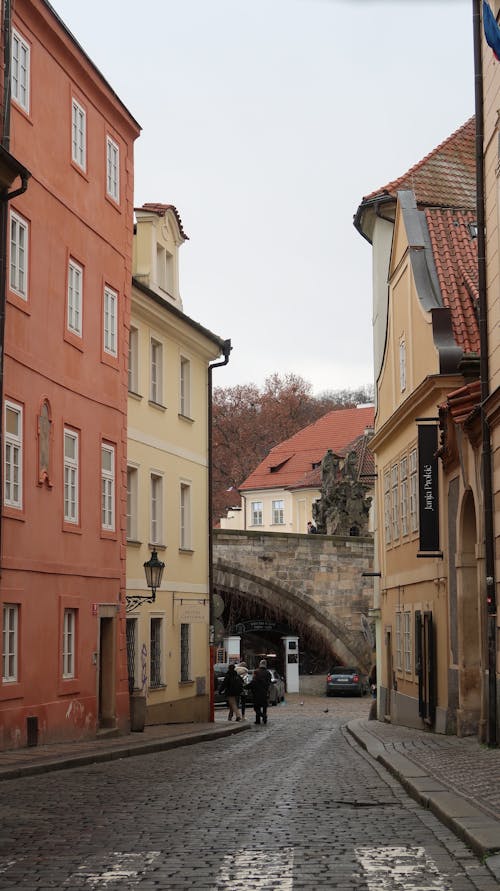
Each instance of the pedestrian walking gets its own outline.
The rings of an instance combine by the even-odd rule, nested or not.
[[[267,724],[267,711],[269,694],[272,677],[267,668],[267,664],[266,660],[261,660],[259,664],[259,668],[254,671],[253,677],[250,686],[253,696],[253,705],[256,717],[255,724],[260,724],[262,719],[264,724]]]
[[[243,687],[243,680],[237,672],[234,664],[230,664],[219,691],[226,694],[229,709],[228,716],[228,720],[231,721],[234,714],[237,722],[241,720],[241,715],[238,703]]]
[[[246,706],[246,689],[245,684],[247,683],[248,675],[248,668],[246,662],[243,661],[236,666],[236,672],[241,678],[243,682],[243,687],[240,695],[239,702],[241,713],[243,719],[245,718]]]

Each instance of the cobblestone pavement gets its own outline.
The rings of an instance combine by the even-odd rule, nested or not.
[[[491,891],[499,886],[486,868],[439,820],[408,797],[398,782],[362,750],[343,729],[345,721],[366,716],[368,701],[287,698],[287,704],[269,710],[269,723],[240,734],[169,751],[2,782],[2,831],[0,839],[0,889],[19,889],[121,889],[194,889],[201,891],[291,891],[322,888],[351,891]],[[224,709],[218,711],[217,722],[226,720]]]

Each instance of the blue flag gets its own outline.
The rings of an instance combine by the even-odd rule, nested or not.
[[[490,7],[487,0],[483,0],[483,22],[485,37],[488,44],[491,48],[496,58],[500,61],[500,28]]]

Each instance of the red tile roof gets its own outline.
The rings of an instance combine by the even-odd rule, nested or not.
[[[450,308],[454,335],[456,341],[466,354],[475,353],[480,354],[480,341],[477,311],[478,299],[478,280],[477,239],[471,235],[471,226],[475,225],[475,213],[467,211],[436,209],[426,208],[425,213],[440,287],[444,305]]]
[[[453,207],[475,210],[476,204],[475,126],[475,120],[473,116],[461,127],[402,176],[364,197],[362,203],[378,197],[389,196],[396,198],[397,190],[414,190],[418,205]]]
[[[177,208],[171,204],[165,204],[154,202],[148,202],[139,207],[133,209],[137,211],[147,211],[155,213],[162,217],[169,210],[173,212],[176,218],[181,236],[185,241],[190,239],[184,231],[181,219]]]
[[[330,411],[314,423],[299,431],[295,435],[274,447],[268,455],[240,486],[240,490],[281,488],[303,486],[305,475],[314,470],[313,465],[320,463],[329,448],[338,455],[368,428],[374,425],[374,406],[362,406],[358,408]],[[317,487],[317,482],[311,482],[311,486]]]
[[[345,458],[349,452],[356,452],[356,479],[369,486],[373,486],[375,470],[374,459],[373,453],[369,449],[368,444],[373,435],[373,429],[369,432],[364,432],[354,439],[351,443],[335,452],[336,456],[340,458]],[[288,489],[315,488],[321,489],[322,481],[322,474],[320,466],[312,470],[305,472],[303,478],[294,484],[287,486]]]
[[[481,383],[478,379],[452,392],[447,395],[447,401],[444,405],[450,413],[455,423],[462,423],[466,422],[477,408],[481,400]]]

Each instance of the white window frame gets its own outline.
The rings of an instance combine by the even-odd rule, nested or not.
[[[392,533],[393,541],[396,542],[399,537],[399,465],[396,463],[391,466],[391,489],[392,495],[391,499],[392,515]]]
[[[390,544],[392,540],[391,529],[392,531],[391,514],[391,484],[390,471],[386,470],[384,473],[383,483],[384,481],[384,517],[385,539],[386,545]]]
[[[73,608],[65,608],[63,618],[62,664],[62,677],[65,679],[70,679],[75,677],[76,655],[76,636],[77,610]]]
[[[408,460],[407,456],[402,456],[400,463],[400,509],[401,531],[401,535],[404,536],[408,535]]]
[[[150,617],[150,630],[149,641],[150,645],[149,662],[149,688],[155,688],[163,686],[163,675],[164,671],[163,660],[163,654],[164,650],[163,643],[164,621],[162,616],[154,615]],[[158,629],[155,632],[155,639],[153,642],[153,628]],[[153,652],[155,647],[159,648],[157,652]]]
[[[2,658],[2,679],[3,683],[14,683],[18,681],[19,675],[19,604],[4,603],[3,608]]]
[[[70,332],[80,337],[82,336],[82,320],[83,298],[83,268],[74,260],[70,259],[68,267],[68,283],[67,306],[67,327]]]
[[[277,499],[272,501],[272,521],[273,525],[284,525],[284,499]]]
[[[191,520],[191,486],[189,483],[181,482],[180,487],[180,546],[181,550],[192,550]]]
[[[191,416],[191,361],[182,355],[180,358],[180,389],[179,393],[180,397],[180,404],[179,409],[182,416],[187,417]]]
[[[128,465],[127,470],[127,496],[126,519],[126,532],[127,540],[132,541],[137,541],[137,535],[138,501],[138,467]]]
[[[395,642],[396,664],[396,670],[400,672],[403,670],[402,639],[402,613],[398,610],[395,614]]]
[[[104,304],[103,311],[103,347],[105,352],[110,356],[117,357],[118,353],[117,339],[118,323],[118,293],[108,286],[105,285],[103,299]]]
[[[23,407],[6,399],[4,406],[4,504],[14,509],[22,509],[23,501]],[[8,431],[7,418],[7,412],[11,412],[17,416],[17,434]]]
[[[17,30],[13,28],[12,33],[11,60],[11,97],[28,115],[30,110],[30,46]]]
[[[263,526],[263,501],[255,501],[251,503],[251,526]]]
[[[163,344],[155,338],[150,338],[150,401],[158,405],[162,405],[163,397]]]
[[[27,301],[28,293],[28,260],[29,238],[29,223],[11,208],[10,213],[9,242],[10,247],[9,266],[9,289],[23,299]]]
[[[87,138],[86,129],[87,125],[86,116],[86,112],[82,105],[74,98],[72,100],[72,160],[81,170],[86,171],[86,162]]]
[[[189,682],[191,678],[191,625],[188,623],[181,623],[180,628],[180,650],[180,682]]]
[[[404,667],[405,673],[412,673],[412,615],[410,611],[406,610],[403,614],[403,647]]]
[[[418,532],[419,526],[418,499],[418,472],[417,451],[416,447],[410,451],[410,529],[412,533]]]
[[[129,352],[128,375],[128,392],[138,394],[139,351],[139,332],[137,328],[131,325],[129,333]]]
[[[120,150],[118,145],[115,140],[108,135],[106,138],[106,187],[107,195],[112,198],[115,202],[119,203],[120,197]]]
[[[106,531],[115,531],[115,455],[116,451],[114,446],[108,443],[102,443],[101,448],[101,528]],[[109,463],[105,458],[110,457]]]
[[[162,544],[163,532],[163,479],[162,475],[152,472],[150,475],[150,544],[154,544],[158,545]]]
[[[73,525],[78,525],[79,519],[79,436],[78,432],[70,428],[65,427],[63,434],[64,478],[64,522]],[[67,455],[66,450],[66,444],[67,440],[71,440],[75,444],[74,455]]]

